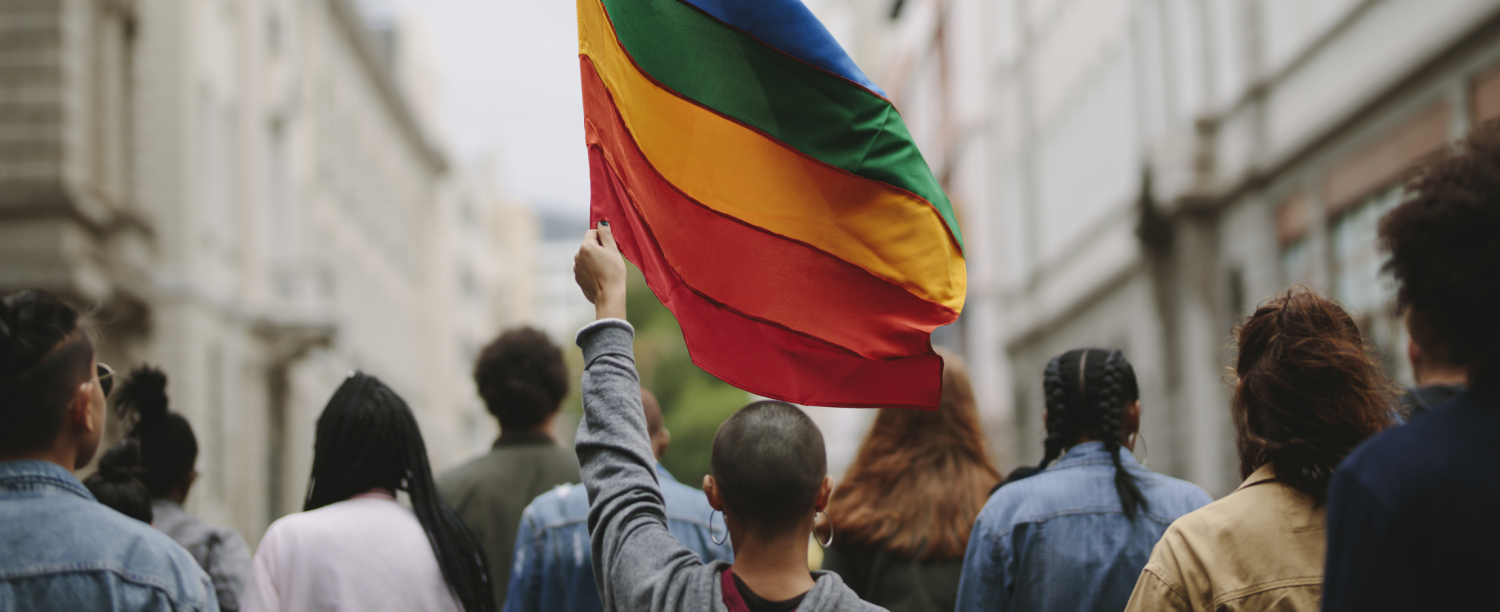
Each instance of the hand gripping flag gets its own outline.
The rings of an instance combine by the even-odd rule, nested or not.
[[[931,349],[930,332],[957,319],[965,298],[966,280],[962,237],[950,204],[890,101],[855,65],[800,0],[577,0],[585,122],[592,181],[591,221],[608,220],[624,255],[640,268],[653,292],[677,317],[694,363],[726,382],[758,395],[807,405],[936,409],[940,397],[942,360]]]

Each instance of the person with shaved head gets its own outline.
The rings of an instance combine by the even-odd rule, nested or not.
[[[563,484],[537,497],[524,511],[519,528],[504,608],[505,612],[601,612],[602,606],[594,578],[588,525],[589,499],[583,486]],[[723,540],[723,526],[718,531],[719,543],[715,543],[709,520],[712,510],[703,492],[677,481],[660,462],[671,441],[657,398],[648,390],[641,389],[641,398],[651,449],[656,460],[655,469],[663,498],[668,529],[677,541],[695,553],[704,564],[720,559],[732,562],[734,552]]]
[[[732,564],[724,559],[707,563],[672,536],[669,520],[671,505],[657,472],[633,354],[633,328],[625,319],[625,265],[606,220],[587,232],[575,261],[575,279],[596,310],[596,320],[579,331],[577,341],[585,356],[582,388],[584,415],[574,442],[590,504],[588,523],[594,576],[603,610],[610,612],[716,611],[721,612],[846,612],[883,610],[863,600],[833,572],[809,572],[806,550],[816,517],[827,506],[832,488],[822,435],[811,419],[797,407],[778,401],[757,401],[741,409],[720,426],[711,449],[711,474],[704,477],[704,492],[716,513],[721,512],[735,556]]]

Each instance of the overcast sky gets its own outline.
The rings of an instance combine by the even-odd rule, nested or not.
[[[564,210],[586,215],[589,194],[587,160],[583,137],[575,4],[572,0],[365,0],[361,2],[379,16],[415,13],[426,24],[442,90],[442,105],[456,161],[468,165],[490,150],[499,154],[504,189],[544,210]]]

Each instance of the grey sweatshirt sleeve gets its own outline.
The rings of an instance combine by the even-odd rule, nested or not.
[[[663,496],[656,475],[640,397],[640,387],[632,352],[633,328],[625,321],[607,318],[584,327],[578,334],[577,343],[583,349],[585,366],[582,382],[584,416],[574,439],[585,486],[590,498],[589,524],[595,578],[604,612],[705,610],[717,608],[712,568],[704,567],[696,554],[679,544],[668,530]]]

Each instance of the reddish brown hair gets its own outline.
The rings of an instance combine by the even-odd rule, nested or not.
[[[1247,477],[1265,463],[1273,463],[1278,479],[1311,498],[1320,505],[1326,500],[1329,481],[1336,466],[1353,447],[1370,435],[1393,424],[1393,389],[1349,313],[1337,304],[1299,286],[1262,304],[1237,331],[1239,353],[1235,371],[1238,381],[1232,404],[1242,476]]]
[[[834,492],[827,511],[840,541],[866,544],[903,557],[923,560],[960,558],[964,555],[973,523],[1001,475],[993,463],[980,425],[967,370],[960,358],[945,352],[942,397],[938,411],[881,409],[854,462]]]

